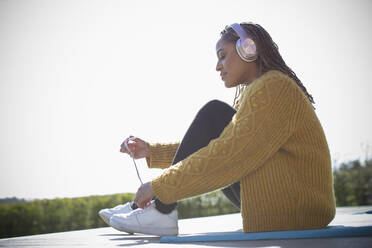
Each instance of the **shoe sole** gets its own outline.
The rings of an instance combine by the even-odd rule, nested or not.
[[[108,219],[103,215],[99,214],[99,215],[102,219],[107,225],[111,226],[110,223],[110,219]],[[127,232],[128,234],[133,235],[134,233],[130,231],[124,231],[123,229],[123,232]]]
[[[144,227],[140,228],[136,226],[123,225],[123,223],[119,223],[114,220],[116,219],[111,219],[110,221],[110,225],[116,229],[120,231],[131,233],[138,233],[154,235],[159,236],[177,236],[178,234],[178,227],[174,228],[169,228],[149,227]]]

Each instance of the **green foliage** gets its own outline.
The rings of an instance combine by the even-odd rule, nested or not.
[[[28,202],[0,204],[0,238],[19,236],[56,232],[102,227],[107,225],[98,217],[98,211],[103,208],[112,207],[132,200],[134,194],[114,194],[116,195],[83,197],[77,198],[68,198],[48,200],[36,200]]]
[[[17,202],[0,204],[0,238],[55,232],[94,228],[107,226],[98,215],[99,210],[106,208],[110,208],[120,204],[123,204],[133,199],[133,194],[118,194],[102,196],[95,196],[75,198],[59,198],[51,200],[36,200],[28,202]],[[342,164],[333,170],[334,180],[334,186],[337,206],[372,205],[372,160],[366,160],[363,165],[360,161],[354,161]],[[179,202],[178,209],[180,218],[187,218],[207,216],[239,212],[219,190],[211,193],[188,199]]]
[[[214,191],[214,192],[196,197],[187,199],[179,202],[178,207],[179,217],[180,219],[189,218],[209,216],[226,214],[239,212],[239,210],[225,197],[221,191]]]
[[[333,171],[334,179],[334,184],[335,194],[337,206],[353,206],[372,205],[372,159],[364,161],[364,164],[357,160],[346,163],[343,163],[337,168]]]

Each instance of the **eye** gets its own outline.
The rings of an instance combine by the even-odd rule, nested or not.
[[[217,54],[218,59],[221,60],[225,58],[225,53],[222,51],[218,51]]]

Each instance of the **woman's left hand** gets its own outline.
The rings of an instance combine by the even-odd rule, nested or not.
[[[155,196],[151,188],[151,182],[147,182],[147,183],[142,184],[137,191],[136,195],[135,193],[134,201],[137,205],[139,208],[143,208],[148,204],[149,204],[153,197]]]

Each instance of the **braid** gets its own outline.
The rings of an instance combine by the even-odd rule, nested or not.
[[[247,85],[245,84],[238,84],[240,85],[236,86],[236,90],[234,98],[233,107],[239,108],[239,106],[240,104],[238,99],[242,92],[244,92],[245,89]]]
[[[280,71],[288,76],[294,80],[304,93],[310,102],[310,103],[315,104],[314,100],[311,94],[308,93],[306,88],[301,81],[291,69],[291,68],[287,66],[280,54],[277,44],[274,42],[266,30],[257,24],[249,23],[241,23],[242,28],[244,29],[255,42],[257,49],[258,56],[257,61],[260,75],[270,70],[276,70]],[[221,33],[222,39],[235,43],[239,38],[239,37],[231,27],[227,26]],[[235,96],[234,105],[237,97]]]

